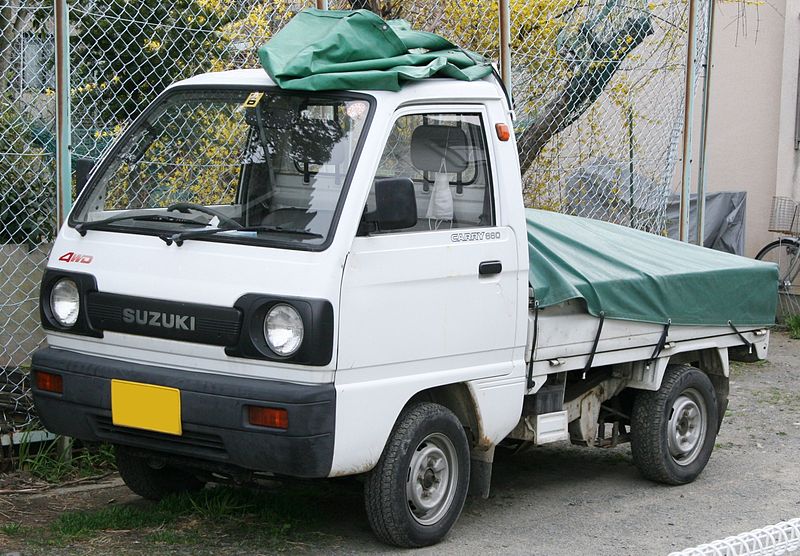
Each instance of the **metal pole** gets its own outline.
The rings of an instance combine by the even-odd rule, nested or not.
[[[316,0],[316,8],[320,10],[328,10],[328,0]]]
[[[511,56],[510,33],[510,15],[509,0],[499,0],[499,25],[500,55],[500,70],[503,81],[510,96],[512,95],[511,72]]]
[[[70,79],[69,62],[69,16],[67,0],[55,0],[55,69],[56,85],[55,89],[56,103],[56,148],[57,218],[59,228],[64,221],[71,207],[72,198],[71,149]]]
[[[698,164],[697,209],[697,245],[704,246],[704,220],[706,203],[705,190],[705,184],[707,176],[706,155],[708,116],[710,96],[710,83],[713,29],[714,22],[715,0],[708,0],[709,4],[706,23],[705,68],[703,84],[703,96],[701,110],[701,129]]]
[[[692,129],[694,106],[695,71],[695,54],[696,0],[689,0],[687,48],[684,107],[682,164],[683,168],[681,185],[679,223],[679,236],[681,241],[688,242],[691,182]]]
[[[637,222],[637,216],[635,212],[634,168],[635,145],[633,128],[634,124],[633,109],[629,100],[627,109],[628,131],[628,145],[629,167],[629,189],[630,203],[629,201],[630,215],[629,219],[631,227],[635,227]]]

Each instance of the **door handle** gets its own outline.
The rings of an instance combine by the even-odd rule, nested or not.
[[[494,260],[496,261],[485,261],[480,263],[479,268],[479,276],[485,276],[499,274],[502,270],[502,262]]]

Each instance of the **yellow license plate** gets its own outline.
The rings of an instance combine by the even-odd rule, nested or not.
[[[111,400],[112,420],[114,425],[178,435],[182,435],[180,393],[179,389],[155,385],[112,379],[111,384]]]

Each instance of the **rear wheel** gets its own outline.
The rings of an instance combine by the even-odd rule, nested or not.
[[[169,495],[185,492],[197,491],[203,488],[205,483],[189,472],[178,468],[160,464],[156,461],[139,455],[122,446],[115,446],[117,468],[126,486],[135,493],[147,499],[157,501]]]
[[[719,422],[716,395],[712,384],[707,375],[698,369],[687,365],[676,365],[667,367],[661,388],[656,392],[644,391],[638,392],[634,404],[631,423],[631,446],[634,462],[645,477],[658,482],[675,485],[692,482],[702,472],[710,457],[717,434]]]
[[[432,545],[444,538],[460,515],[468,490],[470,467],[468,442],[463,427],[455,415],[445,407],[432,403],[420,403],[405,410],[401,415],[375,468],[369,473],[365,486],[365,501],[369,522],[376,535],[384,542],[403,547],[418,547]]]

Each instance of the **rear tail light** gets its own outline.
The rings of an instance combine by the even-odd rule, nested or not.
[[[260,426],[288,430],[288,413],[286,409],[265,407],[248,406],[248,416],[250,424]]]
[[[35,371],[35,381],[36,387],[40,390],[57,393],[63,393],[63,380],[61,375],[40,371]]]

